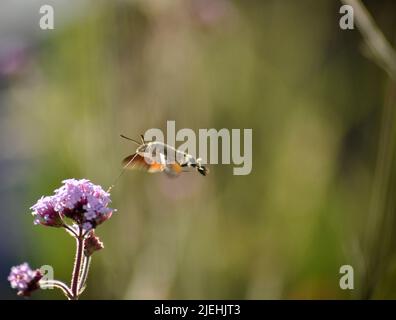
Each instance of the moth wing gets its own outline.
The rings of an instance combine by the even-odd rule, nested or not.
[[[144,156],[135,153],[125,158],[122,162],[124,167],[128,169],[141,169],[146,171],[150,173],[153,173],[165,171],[169,176],[175,176],[182,172],[183,168],[177,163],[171,164],[166,165],[166,160],[162,154],[160,154],[160,162],[155,161],[151,159],[151,163],[147,163]]]
[[[135,154],[130,155],[123,159],[122,163],[124,167],[125,167],[128,169],[142,169],[147,170],[151,167],[150,166],[141,155],[135,153]]]
[[[128,169],[141,169],[146,171],[150,173],[154,173],[163,171],[165,166],[162,164],[154,161],[150,164],[146,162],[144,157],[138,154],[134,154],[125,158],[122,163]]]

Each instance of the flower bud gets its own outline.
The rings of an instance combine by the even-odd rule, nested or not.
[[[84,243],[84,253],[86,256],[90,256],[96,251],[98,251],[104,248],[104,246],[102,242],[100,241],[99,237],[96,236],[93,230],[89,233],[89,234]]]

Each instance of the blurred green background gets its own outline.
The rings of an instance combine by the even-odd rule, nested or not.
[[[136,138],[150,128],[166,129],[166,120],[176,120],[176,128],[253,128],[253,170],[249,176],[233,176],[232,165],[212,165],[210,175],[186,174],[176,179],[134,171],[126,172],[112,192],[113,205],[119,212],[96,230],[106,247],[94,256],[87,288],[81,299],[271,299],[396,298],[396,262],[394,252],[395,175],[394,148],[395,100],[386,98],[395,92],[396,86],[373,61],[357,29],[342,31],[339,26],[340,1],[274,1],[181,0],[89,1],[6,1],[0,3],[0,151],[0,298],[13,300],[16,296],[6,279],[11,266],[27,261],[33,266],[52,265],[57,279],[70,282],[75,245],[72,238],[58,229],[33,226],[29,208],[43,195],[49,195],[67,178],[86,178],[107,188],[120,171],[122,158],[134,151],[135,146],[119,137],[120,133]],[[364,1],[381,29],[392,44],[396,44],[396,1]],[[39,6],[52,3],[55,11],[55,30],[41,31],[38,26]],[[355,290],[341,290],[339,268],[346,264],[353,265],[355,273]],[[63,299],[62,294],[54,289],[33,294],[33,299]],[[373,230],[370,215],[380,226]],[[392,106],[384,113],[388,99]]]

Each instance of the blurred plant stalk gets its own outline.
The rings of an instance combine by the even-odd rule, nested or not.
[[[394,123],[396,103],[396,54],[393,48],[379,28],[370,14],[364,5],[360,0],[340,0],[345,4],[352,6],[354,10],[354,16],[358,29],[362,35],[366,44],[370,50],[372,57],[376,64],[384,70],[390,78],[386,94],[380,129],[378,150],[375,170],[373,180],[372,190],[366,228],[364,236],[363,251],[365,265],[361,268],[361,284],[359,292],[359,297],[365,299],[371,299],[382,276],[386,271],[386,267],[392,253],[390,241],[393,233],[392,214],[395,208],[394,201],[390,191],[391,187],[392,165],[395,147],[395,136],[396,132]]]
[[[372,54],[377,64],[395,81],[396,79],[396,52],[381,31],[368,11],[360,0],[341,0],[344,4],[352,6],[354,10],[354,16],[357,26]]]

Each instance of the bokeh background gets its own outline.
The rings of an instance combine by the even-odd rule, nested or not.
[[[121,159],[134,151],[135,146],[119,137],[120,133],[135,137],[151,128],[166,129],[166,120],[175,120],[177,129],[222,128],[253,128],[253,170],[249,176],[233,176],[232,165],[212,165],[209,177],[187,174],[175,179],[136,171],[126,172],[112,192],[113,206],[119,211],[97,230],[106,248],[94,256],[87,288],[81,299],[305,299],[396,298],[395,215],[395,84],[372,57],[358,29],[342,31],[339,26],[340,1],[148,0],[91,1],[85,0],[1,0],[0,9],[0,299],[17,298],[6,279],[11,266],[27,261],[33,266],[52,265],[57,279],[70,281],[75,244],[72,238],[59,229],[33,226],[29,208],[43,195],[49,195],[67,178],[86,178],[107,188],[119,173]],[[366,0],[365,4],[383,33],[392,44],[396,43],[396,1]],[[44,4],[52,4],[55,11],[55,30],[42,31],[39,27],[39,7]],[[339,268],[346,263],[354,268],[354,290],[341,290]],[[54,289],[34,293],[33,299],[63,299],[62,294]]]

